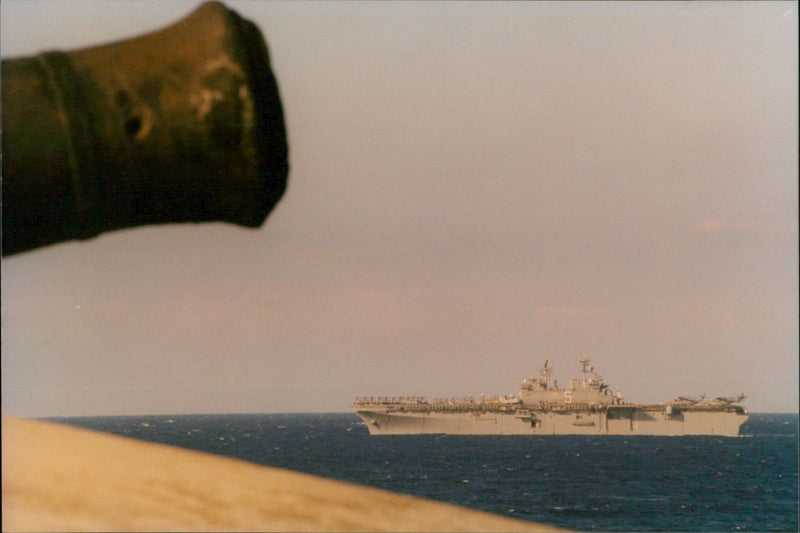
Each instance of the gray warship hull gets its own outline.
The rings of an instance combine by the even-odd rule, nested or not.
[[[746,408],[735,404],[746,398],[743,394],[734,398],[719,397],[706,402],[704,394],[698,399],[683,397],[662,404],[638,404],[625,402],[619,388],[614,395],[586,359],[581,359],[582,369],[581,379],[572,379],[568,387],[560,388],[552,376],[553,368],[546,360],[539,378],[524,379],[515,395],[482,397],[478,400],[470,398],[436,399],[429,401],[424,397],[358,398],[351,407],[374,435],[430,434],[476,435],[655,435],[668,436],[695,435],[738,436],[741,425],[748,419]]]
[[[623,406],[619,409],[593,411],[589,409],[581,410],[510,412],[483,410],[440,411],[432,410],[417,411],[388,409],[384,406],[376,405],[370,406],[364,405],[354,411],[364,422],[371,435],[432,434],[474,435],[657,435],[666,436],[697,435],[738,436],[740,427],[748,418],[747,413],[734,411],[685,411],[678,414],[666,414],[663,409],[649,409],[645,407]]]

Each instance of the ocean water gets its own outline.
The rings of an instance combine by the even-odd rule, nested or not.
[[[371,437],[362,422],[353,414],[256,414],[250,415],[217,415],[60,418],[50,420],[130,437],[188,448],[438,500],[505,515],[585,531],[798,531],[798,414],[754,414],[742,428],[740,438],[701,437],[535,436],[456,436],[428,435]]]

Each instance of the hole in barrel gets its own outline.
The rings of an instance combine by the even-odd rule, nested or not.
[[[124,124],[124,128],[127,134],[132,137],[136,136],[142,128],[142,122],[141,118],[137,116],[133,116],[126,120]]]
[[[118,90],[115,95],[115,101],[117,106],[122,109],[128,107],[130,103],[130,99],[126,91],[122,90]]]

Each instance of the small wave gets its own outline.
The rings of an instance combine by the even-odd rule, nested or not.
[[[668,497],[658,496],[643,497],[633,496],[615,495],[611,495],[607,497],[612,500],[620,501],[635,502],[664,502],[668,501]]]

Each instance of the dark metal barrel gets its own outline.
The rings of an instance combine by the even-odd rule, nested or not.
[[[116,43],[67,52],[48,52],[32,57],[2,61],[2,253],[7,255],[70,239],[85,239],[110,230],[154,223],[224,221],[250,227],[259,227],[285,191],[288,173],[288,153],[283,113],[265,42],[255,26],[221,4],[212,1],[201,6],[188,17],[160,31]]]

